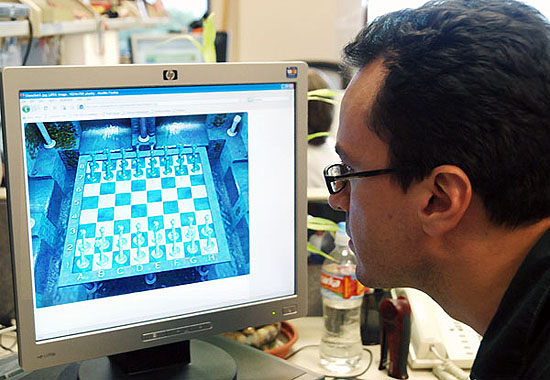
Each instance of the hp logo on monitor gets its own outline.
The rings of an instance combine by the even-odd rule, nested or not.
[[[173,81],[178,79],[178,74],[177,70],[163,70],[163,79],[166,80]]]

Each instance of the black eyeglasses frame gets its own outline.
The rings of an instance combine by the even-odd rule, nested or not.
[[[327,188],[330,194],[336,194],[340,192],[345,188],[347,184],[349,179],[356,178],[361,178],[377,176],[392,173],[397,170],[390,168],[373,170],[365,171],[354,173],[350,173],[334,176],[328,175],[329,170],[335,166],[344,167],[348,168],[346,164],[340,163],[336,163],[330,165],[325,168],[323,172]],[[337,181],[343,181],[343,185],[340,189],[335,191],[333,188],[332,183]]]

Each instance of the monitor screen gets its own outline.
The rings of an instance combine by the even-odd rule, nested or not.
[[[140,349],[305,315],[305,121],[307,65],[300,63],[271,63],[267,64],[133,65],[90,67],[6,68],[2,74],[4,127],[7,162],[7,182],[15,281],[20,363],[25,370]]]
[[[198,43],[202,44],[202,33],[194,33],[189,35],[179,34],[134,34],[130,35],[130,44],[132,56],[132,62],[137,64],[166,63],[196,63],[203,62],[202,54],[200,50],[188,37],[194,38]]]

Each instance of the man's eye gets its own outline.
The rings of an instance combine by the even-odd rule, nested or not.
[[[343,163],[342,165],[342,169],[343,173],[341,174],[348,174],[353,172],[353,169],[348,165]]]

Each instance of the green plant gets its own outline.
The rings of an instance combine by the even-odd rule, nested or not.
[[[320,89],[308,91],[308,101],[312,100],[325,102],[331,104],[335,106],[339,105],[339,102],[335,99],[338,94],[338,90],[328,89]],[[308,134],[308,142],[315,138],[322,137],[326,137],[330,135],[330,132],[316,132],[318,133]]]
[[[316,90],[308,91],[308,101],[313,100],[320,101],[335,105],[339,105],[339,102],[335,99],[338,94],[338,90],[328,89],[320,89]]]
[[[217,114],[212,122],[212,125],[215,127],[219,127],[223,126],[227,119],[227,114]]]
[[[64,150],[74,148],[76,144],[76,129],[73,123],[68,121],[66,122],[61,122],[43,123],[50,137],[56,142],[56,148]],[[25,130],[26,146],[31,158],[36,158],[39,146],[44,141],[39,131],[38,127],[34,122],[26,125]]]
[[[46,128],[51,137],[56,141],[56,146],[62,150],[69,149],[75,147],[76,143],[76,129],[72,122],[55,122],[51,123],[45,123]]]
[[[318,133],[313,133],[308,135],[308,141],[309,141],[315,138],[322,137],[326,137],[330,135],[330,132],[316,132]]]
[[[153,48],[169,43],[175,40],[182,39],[186,39],[192,42],[197,48],[201,52],[204,62],[209,63],[215,63],[216,61],[215,39],[216,35],[216,30],[214,24],[214,13],[211,13],[207,18],[203,20],[202,44],[194,37],[190,34],[180,35],[175,36],[157,44]]]
[[[72,150],[66,150],[60,152],[61,157],[66,166],[76,168],[78,164],[78,162],[80,155],[78,151]]]
[[[25,126],[25,135],[26,147],[29,154],[32,159],[36,158],[39,144],[40,144],[41,138],[39,134],[37,125],[34,123],[30,123]]]
[[[327,231],[333,233],[339,230],[338,224],[328,219],[308,215],[307,222],[307,228],[311,230],[320,231]],[[318,249],[308,242],[307,246],[307,250],[312,253],[318,254],[324,257],[329,260],[336,261],[335,259],[326,253]]]

